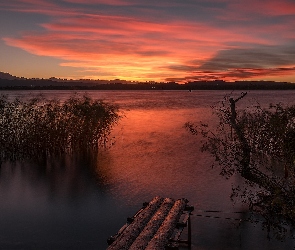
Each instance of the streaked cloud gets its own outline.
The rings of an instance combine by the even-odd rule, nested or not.
[[[295,59],[295,44],[293,47],[267,46],[246,49],[240,48],[235,49],[223,50],[219,51],[215,56],[208,60],[199,67],[199,69],[204,70],[214,70],[212,71],[226,70],[236,68],[268,68],[280,65],[283,66],[290,66],[294,65]]]
[[[253,0],[250,0],[246,1],[231,1],[229,10],[234,10],[238,9],[242,12],[239,13],[248,14],[253,14],[258,13],[259,15],[274,16],[281,16],[294,15],[295,13],[295,2],[291,0],[281,0],[279,1],[275,0],[261,1]]]
[[[202,62],[199,60],[192,60],[182,65],[173,65],[169,67],[169,69],[186,73],[185,77],[176,79],[170,78],[166,80],[186,81],[195,80],[223,79],[229,80],[250,79],[262,79],[267,76],[279,76],[293,74],[295,73],[295,46],[290,45],[288,46],[266,46],[244,49],[246,48],[238,48],[222,50],[211,58]]]
[[[140,80],[172,80],[183,81],[199,79],[225,79],[229,80],[244,79],[255,79],[272,76],[274,80],[278,76],[294,76],[295,58],[294,50],[295,32],[295,22],[293,17],[295,13],[295,2],[288,0],[276,1],[272,0],[266,1],[250,0],[246,2],[230,0],[186,0],[182,1],[172,0],[155,1],[115,0],[65,0],[61,1],[53,0],[14,0],[0,3],[0,10],[16,13],[33,13],[47,18],[40,21],[36,16],[36,22],[39,26],[39,30],[17,30],[1,38],[9,46],[19,48],[35,55],[55,58],[62,60],[60,67],[71,67],[73,71],[73,76],[78,74],[90,78],[100,78],[111,79],[116,78]]]

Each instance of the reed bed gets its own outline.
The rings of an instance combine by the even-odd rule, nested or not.
[[[7,96],[0,96],[0,163],[6,160],[16,160],[25,158],[30,159],[41,158],[60,155],[64,153],[70,153],[82,151],[89,149],[96,149],[101,146],[105,146],[107,142],[112,128],[117,122],[120,117],[116,106],[104,102],[100,100],[94,100],[86,96],[75,96],[71,97],[62,103],[58,100],[48,100],[41,97],[36,97],[32,98],[27,101],[16,99],[9,101]]]

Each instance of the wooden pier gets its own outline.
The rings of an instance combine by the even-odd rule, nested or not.
[[[127,218],[127,222],[118,232],[118,233],[108,239],[108,243],[109,245],[108,250],[119,250],[128,249],[132,250],[139,249],[153,250],[168,249],[178,249],[180,244],[183,243],[190,247],[191,245],[191,222],[190,217],[191,213],[194,209],[194,207],[188,205],[188,200],[182,199],[175,200],[170,198],[157,197],[155,197],[149,202],[144,203],[142,208],[131,218]],[[180,239],[182,233],[185,227],[187,230],[187,240]]]

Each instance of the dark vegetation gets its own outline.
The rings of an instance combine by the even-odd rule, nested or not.
[[[253,89],[254,90],[295,90],[295,83],[268,81],[243,81],[227,82],[222,80],[202,81],[190,81],[185,83],[179,84],[173,81],[167,82],[134,82],[118,79],[107,81],[109,80],[92,80],[88,79],[72,80],[54,78],[46,79],[37,79],[35,78],[29,79],[22,77],[16,77],[6,73],[0,72],[0,90],[56,90],[54,89],[63,90],[117,90],[188,90],[230,90],[234,89],[247,90]]]
[[[29,99],[28,101],[17,99],[11,101],[5,96],[0,96],[0,167],[2,162],[8,160],[12,161],[26,159],[41,159],[59,156],[65,153],[72,153],[90,150],[95,150],[102,146],[106,145],[113,125],[118,121],[119,117],[117,107],[98,100],[93,100],[86,96],[80,97],[75,95],[62,103],[57,100],[45,100],[42,96]]]
[[[225,97],[218,107],[214,107],[214,113],[218,116],[219,120],[218,126],[214,129],[205,124],[199,124],[187,123],[186,126],[194,135],[200,135],[204,138],[201,150],[209,152],[214,157],[215,161],[214,166],[219,166],[221,170],[221,174],[227,178],[236,174],[242,176],[245,181],[244,184],[233,188],[232,198],[242,198],[243,202],[247,203],[254,216],[258,215],[262,215],[264,219],[263,225],[267,228],[269,237],[273,233],[275,237],[281,239],[287,236],[294,237],[293,232],[295,224],[295,105],[285,106],[281,104],[271,105],[266,110],[258,105],[242,110],[237,109],[237,105],[247,94],[242,92],[241,96],[235,99],[229,96]]]
[[[122,81],[115,82],[110,82],[102,81],[102,83],[98,83],[95,81],[91,82],[77,81],[73,82],[69,81],[57,81],[59,82],[48,80],[6,80],[0,79],[0,90],[71,90],[184,90],[188,91],[197,90],[230,90],[234,89],[239,90],[295,90],[295,84],[293,83],[261,81],[239,81],[235,82],[215,81],[202,81],[190,82],[183,84],[179,84],[174,82],[162,83],[149,82],[131,83],[122,83]]]

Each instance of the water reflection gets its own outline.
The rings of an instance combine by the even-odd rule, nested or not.
[[[200,187],[205,180],[201,174],[197,179],[198,173],[202,172],[200,161],[207,161],[203,157],[199,157],[198,143],[187,133],[183,127],[184,121],[190,118],[190,113],[185,110],[179,110],[175,111],[167,110],[138,110],[127,113],[126,118],[121,121],[120,125],[114,133],[116,140],[116,144],[109,150],[113,156],[112,172],[114,178],[117,182],[114,194],[127,199],[138,200],[136,197],[143,196],[150,198],[151,194],[179,196],[192,195],[196,185],[192,184],[199,181]],[[172,188],[177,186],[177,189]]]
[[[110,174],[107,167],[110,157],[106,155],[103,161],[96,161],[104,156],[104,152],[99,152],[100,157],[97,155],[90,157],[83,155],[73,157],[67,156],[48,160],[42,164],[24,162],[4,163],[0,170],[0,209],[1,213],[0,220],[0,249],[62,249],[66,248],[77,249],[95,249],[116,229],[111,225],[106,231],[103,225],[107,225],[110,221],[105,215],[110,207],[116,212],[115,202],[106,196]]]
[[[4,188],[15,183],[17,189],[22,182],[25,185],[36,186],[50,197],[59,197],[70,198],[74,196],[81,196],[88,192],[86,190],[93,188],[93,181],[99,187],[99,191],[104,192],[107,188],[111,174],[108,168],[111,159],[109,152],[105,151],[81,154],[65,155],[55,158],[46,159],[42,162],[38,161],[24,162],[4,162],[0,170],[0,175],[1,187]]]
[[[224,92],[211,92],[207,91],[195,92],[126,92],[106,91],[100,92],[92,91],[89,96],[119,104],[125,115],[113,132],[111,143],[116,142],[112,147],[98,152],[90,157],[82,154],[71,157],[67,156],[38,163],[4,163],[0,170],[0,249],[106,249],[106,238],[115,233],[126,221],[126,217],[132,216],[144,201],[148,201],[156,195],[177,198],[186,197],[197,210],[221,210],[220,217],[231,217],[243,220],[247,219],[248,214],[232,214],[231,211],[246,211],[242,204],[233,205],[229,198],[231,191],[232,183],[236,184],[242,181],[237,176],[230,181],[224,180],[215,169],[209,168],[212,159],[199,151],[200,142],[195,140],[183,127],[185,122],[199,120],[212,122],[210,106],[222,99]],[[266,233],[261,230],[261,224],[255,225],[245,221],[238,228],[239,222],[234,220],[218,219],[198,216],[195,210],[192,220],[193,249],[292,249],[293,241],[282,243],[266,239]],[[44,92],[50,97],[67,98],[73,92]],[[267,93],[267,101],[274,100],[280,96]],[[13,94],[27,96],[26,92],[13,92]],[[261,99],[261,92],[256,91],[253,95]]]

